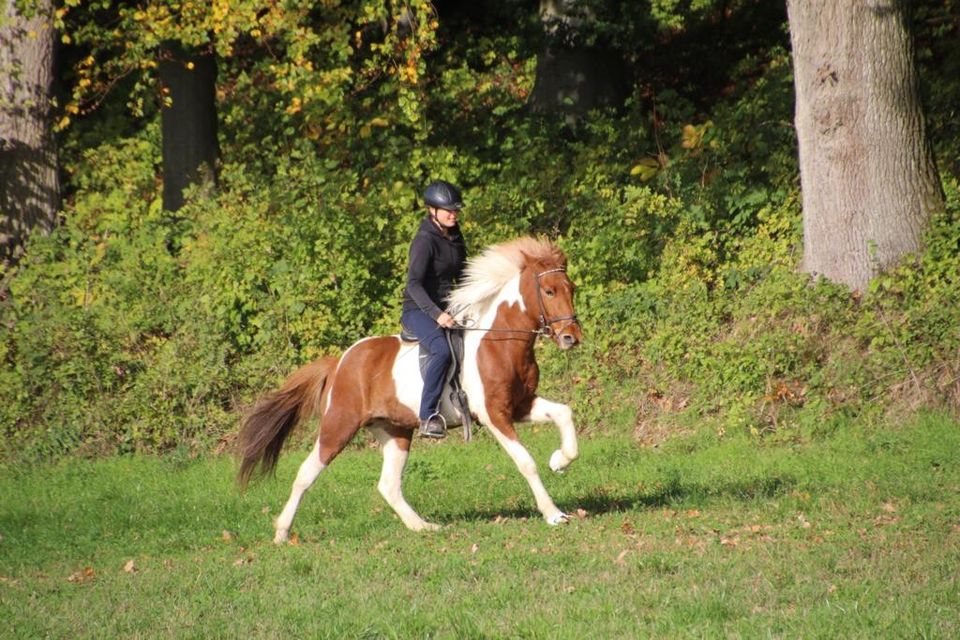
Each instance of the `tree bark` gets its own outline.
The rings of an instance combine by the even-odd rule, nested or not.
[[[907,3],[899,0],[787,0],[791,36],[796,96],[795,122],[799,146],[804,232],[803,270],[862,291],[874,275],[896,264],[903,255],[918,251],[932,213],[943,206],[943,194],[927,137],[920,103],[913,48],[909,31]]]
[[[625,65],[620,54],[601,44],[585,45],[582,31],[589,30],[592,15],[584,10],[576,14],[578,0],[540,0],[540,14],[544,29],[545,42],[538,59],[534,86],[527,102],[534,112],[562,114],[568,123],[573,124],[590,110],[601,107],[621,107],[629,92]]]
[[[33,15],[20,15],[15,1],[8,0],[4,3],[4,14],[0,29],[0,260],[4,269],[17,261],[22,254],[24,242],[30,232],[49,233],[55,225],[60,202],[57,152],[52,126],[52,96],[54,77],[54,34],[51,0],[39,0]]]
[[[180,209],[184,202],[183,190],[192,183],[214,185],[216,181],[216,166],[219,155],[215,90],[216,86],[216,63],[213,53],[200,54],[186,51],[179,43],[167,43],[163,49],[159,75],[165,97],[170,98],[170,102],[163,107],[161,120],[163,177],[163,207],[171,212]]]

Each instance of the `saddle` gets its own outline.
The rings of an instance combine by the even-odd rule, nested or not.
[[[472,439],[472,421],[467,394],[462,388],[461,384],[462,366],[464,350],[464,331],[460,329],[443,329],[452,355],[452,360],[444,380],[451,388],[449,399],[454,408],[460,413],[463,422],[464,434],[464,440],[468,442]],[[419,368],[423,379],[431,355],[421,343],[419,349]],[[401,326],[400,337],[402,341],[409,343],[419,343],[419,339],[405,328]]]

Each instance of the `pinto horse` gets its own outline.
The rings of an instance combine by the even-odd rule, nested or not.
[[[450,305],[459,324],[465,327],[462,385],[470,400],[470,413],[487,426],[530,485],[540,512],[551,526],[568,520],[549,496],[539,476],[534,459],[518,439],[515,422],[552,420],[560,431],[561,445],[550,457],[549,467],[560,473],[579,455],[576,431],[570,407],[537,396],[539,373],[533,346],[538,336],[550,336],[562,350],[576,346],[583,337],[573,304],[574,286],[566,272],[566,256],[550,241],[525,237],[491,247],[468,263],[464,280],[451,294]],[[275,543],[285,542],[301,498],[318,476],[344,448],[362,426],[370,430],[382,445],[383,465],[378,490],[409,530],[439,529],[421,518],[403,498],[401,480],[416,426],[422,385],[418,362],[418,347],[393,336],[363,338],[338,357],[323,357],[295,371],[279,389],[266,395],[245,418],[239,441],[242,460],[237,480],[245,487],[258,464],[262,473],[274,470],[284,442],[298,422],[321,415],[319,434],[312,450],[299,469],[289,499],[275,523]],[[444,392],[440,411],[449,426],[462,424],[462,417],[449,401],[449,386]]]

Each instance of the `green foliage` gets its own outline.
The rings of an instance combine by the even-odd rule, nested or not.
[[[486,3],[484,12],[438,12],[426,2],[367,1],[274,4],[255,2],[176,3],[158,0],[143,4],[67,2],[57,13],[71,67],[60,141],[66,175],[63,223],[50,237],[33,237],[28,259],[5,278],[0,311],[0,415],[6,457],[43,458],[74,452],[206,449],[230,439],[242,408],[298,365],[322,353],[338,351],[364,335],[396,331],[408,242],[421,217],[419,190],[432,178],[449,179],[465,188],[464,230],[471,250],[522,234],[548,234],[567,250],[587,340],[577,354],[540,348],[545,395],[570,399],[584,431],[629,434],[704,424],[710,434],[794,441],[819,437],[848,415],[882,416],[925,406],[958,406],[960,196],[955,171],[957,76],[942,73],[956,63],[951,7],[924,7],[917,31],[922,78],[949,206],[933,221],[923,253],[875,281],[863,298],[796,274],[802,237],[790,62],[782,6],[775,3],[660,0],[582,4],[596,12],[594,39],[618,50],[635,71],[633,93],[621,111],[595,111],[573,128],[524,108],[535,81],[540,22],[524,3]],[[217,56],[221,164],[217,193],[194,192],[175,216],[161,208],[159,114],[166,100],[153,75],[169,39]]]

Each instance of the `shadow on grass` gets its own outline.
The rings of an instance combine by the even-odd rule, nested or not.
[[[566,504],[558,505],[570,512],[580,508],[593,515],[641,511],[647,509],[702,506],[713,500],[732,500],[744,502],[761,499],[767,499],[787,493],[797,485],[796,480],[788,476],[771,476],[712,485],[697,483],[684,483],[677,478],[664,483],[659,483],[648,492],[630,493],[612,492],[597,488],[582,497],[563,500]],[[492,520],[497,518],[518,519],[537,519],[541,514],[534,508],[521,508],[485,509],[466,511],[450,515],[456,519],[470,522]]]

